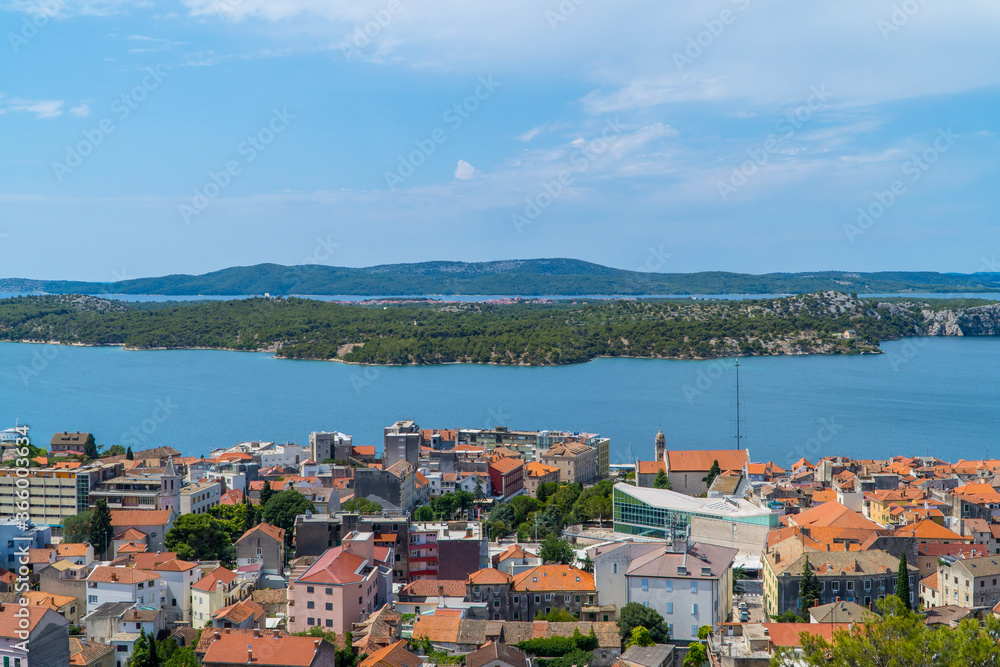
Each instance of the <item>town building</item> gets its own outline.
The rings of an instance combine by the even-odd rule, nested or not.
[[[220,504],[224,489],[221,481],[216,479],[202,481],[184,486],[179,491],[179,514],[202,514],[207,513],[209,509]]]
[[[164,547],[163,541],[166,534],[172,526],[177,514],[173,509],[156,510],[152,509],[143,510],[139,509],[112,509],[111,514],[111,524],[114,530],[116,538],[127,531],[134,530],[143,534],[148,549],[152,551],[163,551]],[[103,552],[103,545],[93,545],[98,552]]]
[[[11,467],[0,468],[0,516],[10,517],[15,515],[15,484],[18,479],[26,479],[28,483],[27,491],[31,500],[29,511],[29,521],[35,525],[60,526],[62,519],[91,509],[90,490],[98,487],[101,482],[122,475],[124,468],[123,462],[109,463],[94,461],[75,468],[50,467],[32,468],[22,470]]]
[[[670,628],[670,638],[685,641],[696,641],[698,628],[703,625],[715,626],[730,619],[732,607],[732,565],[737,553],[736,549],[697,543],[688,546],[682,540],[677,551],[660,549],[648,552],[633,559],[625,573],[628,601],[655,609],[661,614]]]
[[[560,472],[559,468],[534,461],[530,461],[524,465],[524,487],[529,495],[533,497],[537,497],[539,487],[547,483],[558,483],[560,479]]]
[[[488,543],[480,522],[447,522],[411,523],[409,530],[409,580],[432,579],[459,580],[489,565]]]
[[[330,548],[309,566],[302,566],[293,571],[288,590],[288,630],[294,633],[318,627],[340,633],[349,631],[354,623],[362,621],[377,608],[391,601],[392,577],[392,548],[375,545],[375,534],[354,532],[346,536],[341,546]]]
[[[0,603],[0,659],[6,667],[59,666],[69,664],[69,621],[55,611],[46,606],[31,606],[23,607],[19,604]]]
[[[1000,601],[1000,556],[991,555],[975,558],[957,558],[950,556],[944,556],[939,561],[937,572],[937,584],[942,605],[954,605],[967,608],[984,608],[991,611]]]
[[[613,489],[614,532],[664,539],[672,526],[675,533],[685,531],[695,517],[719,520],[731,524],[755,526],[773,528],[779,525],[779,512],[766,508],[762,508],[741,498],[697,498],[676,491],[637,487],[619,482]]]
[[[383,460],[384,466],[388,468],[400,461],[405,461],[415,468],[419,465],[421,441],[420,429],[413,420],[402,420],[384,428],[384,441]]]
[[[281,575],[284,569],[285,559],[285,530],[266,523],[261,523],[246,531],[236,542],[237,567],[252,564],[260,564],[263,573],[270,575]]]
[[[717,461],[720,471],[741,471],[749,461],[747,450],[691,450],[687,451],[674,450],[666,452],[665,469],[672,489],[677,492],[693,496],[705,493],[709,487],[706,478],[713,465]]]
[[[540,455],[541,463],[559,469],[561,482],[573,483],[582,485],[594,482],[598,477],[598,457],[597,448],[578,442],[569,441],[552,446]]]
[[[142,605],[151,605],[160,606],[163,593],[162,577],[158,573],[127,567],[96,566],[87,577],[87,608],[88,613],[109,602],[132,602]]]
[[[93,435],[89,433],[73,432],[57,433],[51,438],[49,452],[51,456],[64,456],[71,455],[84,456],[87,445],[94,445],[94,439]]]
[[[524,466],[521,460],[510,457],[503,457],[490,462],[488,467],[493,494],[504,502],[524,492]]]
[[[191,614],[193,627],[204,627],[218,610],[233,604],[251,595],[253,584],[241,583],[236,573],[223,567],[219,566],[191,585]]]

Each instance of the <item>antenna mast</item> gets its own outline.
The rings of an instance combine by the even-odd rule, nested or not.
[[[739,394],[740,390],[739,375],[739,363],[737,357],[735,361],[736,377],[736,448],[737,450],[741,449],[741,426],[740,403],[740,398]]]

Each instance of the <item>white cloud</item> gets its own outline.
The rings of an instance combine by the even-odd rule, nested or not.
[[[63,109],[64,101],[60,100],[28,100],[16,98],[10,100],[3,105],[5,111],[24,113],[33,113],[39,118],[52,118],[57,117],[63,114]]]
[[[463,160],[459,160],[454,174],[456,179],[463,180],[470,180],[474,177],[476,170],[474,166]]]
[[[83,103],[69,108],[69,113],[74,116],[83,118],[90,116],[90,111],[89,104]]]
[[[538,136],[542,131],[541,127],[535,127],[517,136],[517,139],[523,142],[530,142],[534,138]]]

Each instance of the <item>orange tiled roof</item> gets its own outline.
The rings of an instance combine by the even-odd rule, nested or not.
[[[269,633],[262,633],[261,637],[255,637],[251,634],[233,634],[223,633],[209,644],[202,663],[207,666],[216,665],[249,664],[248,655],[252,653],[252,664],[263,666],[309,667],[313,665],[323,640],[311,637],[285,636],[275,638]]]
[[[23,631],[32,632],[45,614],[51,610],[47,607],[37,606],[20,607],[14,604],[3,604],[0,613],[0,637],[20,640],[18,632]],[[19,612],[23,615],[16,618],[15,613],[22,609],[27,609],[27,618],[23,616],[24,612]],[[21,622],[27,619],[27,627],[22,627]]]
[[[974,538],[962,536],[955,532],[937,523],[930,519],[924,519],[915,523],[904,526],[897,529],[894,534],[898,536],[913,537],[924,540],[946,540],[958,542],[972,542]]]
[[[391,667],[420,667],[423,661],[420,657],[412,653],[406,649],[407,640],[401,640],[377,651],[360,663],[360,667],[374,667],[378,666]]]
[[[160,575],[156,573],[134,568],[122,567],[98,566],[89,574],[87,582],[119,583],[124,584],[137,584],[137,583],[160,579]]]
[[[412,633],[413,637],[421,638],[425,637],[432,642],[445,643],[457,643],[461,621],[459,617],[421,615],[417,617]]]
[[[492,568],[485,568],[470,574],[466,581],[468,584],[477,585],[509,584],[513,582],[513,577],[508,574]]]
[[[56,546],[56,552],[59,557],[77,557],[86,556],[90,547],[90,543],[62,543]]]
[[[660,471],[665,469],[665,463],[662,461],[637,461],[636,464],[639,474],[656,474]]]
[[[495,460],[489,464],[489,468],[497,470],[500,474],[506,474],[524,466],[520,459],[506,457]]]
[[[811,635],[822,637],[828,641],[832,641],[834,631],[839,630],[851,630],[858,626],[852,623],[764,623],[764,628],[768,629],[768,634],[775,647],[796,647],[801,646],[800,633],[807,633]]]
[[[562,591],[566,590],[589,591],[595,590],[594,576],[584,571],[570,566],[558,564],[536,566],[523,572],[514,578],[514,590],[521,591]]]
[[[879,524],[866,518],[862,515],[837,502],[827,502],[795,515],[789,516],[789,524],[794,525],[811,527],[812,526],[867,528],[876,529],[880,528]]]
[[[228,584],[232,582],[236,577],[236,573],[223,567],[219,566],[214,570],[196,583],[192,585],[192,588],[208,592],[215,590],[217,582]]]
[[[714,461],[718,461],[720,469],[734,469],[741,470],[748,461],[746,450],[701,450],[679,451],[667,451],[670,472],[688,471],[697,472],[706,472],[711,469]]]
[[[266,523],[261,523],[246,531],[235,543],[238,544],[248,537],[253,535],[259,532],[269,537],[276,542],[283,542],[285,537],[285,530],[276,526]]]
[[[111,526],[116,527],[155,526],[165,526],[170,520],[170,510],[122,510],[111,510]]]
[[[536,461],[531,461],[526,464],[525,467],[526,474],[530,477],[542,477],[559,473],[559,469]]]

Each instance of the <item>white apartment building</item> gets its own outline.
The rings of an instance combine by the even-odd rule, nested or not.
[[[135,602],[141,605],[151,605],[160,606],[163,588],[161,574],[125,567],[97,566],[87,578],[87,608],[88,614],[104,603],[115,602]]]

